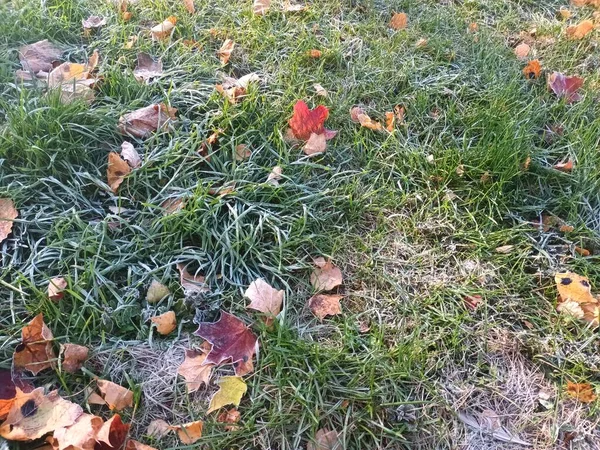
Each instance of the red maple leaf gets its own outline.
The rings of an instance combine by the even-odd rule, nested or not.
[[[217,322],[201,322],[195,334],[203,338],[210,343],[212,347],[203,364],[217,364],[230,360],[237,374],[240,368],[245,367],[252,358],[257,340],[257,338],[247,326],[238,318],[226,312],[222,312],[221,316]]]
[[[576,101],[581,100],[582,96],[576,91],[583,86],[584,80],[583,78],[575,76],[566,76],[559,72],[553,72],[548,78],[548,87],[560,98],[564,98],[569,103]]]
[[[289,125],[295,138],[302,140],[308,140],[312,133],[318,134],[322,134],[330,130],[325,130],[324,125],[325,120],[328,118],[329,111],[327,107],[320,105],[311,110],[303,100],[298,100],[294,106],[294,111],[292,117],[289,121]]]

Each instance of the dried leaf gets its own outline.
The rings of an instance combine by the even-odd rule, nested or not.
[[[343,446],[336,431],[325,428],[318,430],[313,441],[307,443],[307,450],[342,450]]]
[[[520,43],[522,44],[517,45],[514,50],[514,53],[517,58],[522,59],[526,58],[529,54],[531,49],[529,45],[525,43]]]
[[[130,390],[110,381],[98,379],[97,382],[97,386],[103,398],[103,399],[111,410],[122,410],[128,407],[133,407],[133,392]]]
[[[22,392],[28,393],[33,391],[33,386],[26,382],[23,382],[17,375],[13,375],[10,370],[0,369],[0,421],[4,420],[7,416],[17,396],[17,388]]]
[[[184,209],[186,205],[185,199],[181,198],[169,198],[162,202],[160,206],[163,210],[163,215],[168,215],[173,214],[180,211]]]
[[[170,292],[168,288],[157,280],[153,279],[149,287],[147,292],[146,299],[148,303],[153,304],[157,303],[164,298],[170,294]]]
[[[267,179],[267,183],[277,186],[279,185],[279,181],[282,177],[282,173],[283,169],[279,166],[275,166],[269,174]]]
[[[47,289],[48,298],[53,301],[58,301],[64,297],[64,291],[67,287],[67,281],[62,277],[56,277],[49,280],[48,291]]]
[[[318,59],[322,57],[322,51],[317,49],[312,49],[308,51],[308,55],[309,57],[314,59]]]
[[[80,406],[64,399],[58,395],[57,391],[53,391],[45,396],[43,387],[36,389],[29,393],[25,393],[18,389],[14,401],[6,419],[0,428],[0,436],[8,440],[21,441],[27,441],[39,438],[59,428],[72,425],[83,412]]]
[[[477,308],[483,301],[482,297],[479,295],[465,295],[463,299],[467,308],[473,311],[477,309]]]
[[[200,388],[202,384],[208,385],[214,364],[205,364],[206,357],[205,353],[193,350],[186,350],[185,359],[178,369],[178,374],[185,378],[188,392],[195,392]]]
[[[124,159],[121,158],[118,153],[114,152],[110,152],[108,156],[107,177],[107,182],[113,193],[117,192],[119,187],[124,180],[127,175],[131,172],[131,168]]]
[[[468,30],[470,33],[474,33],[478,31],[478,24],[475,22],[471,22],[468,26]]]
[[[315,260],[316,267],[311,274],[310,281],[316,291],[329,291],[342,284],[343,278],[341,271],[339,268],[332,264],[330,260],[325,261],[322,257]]]
[[[566,393],[570,396],[578,400],[583,403],[591,403],[597,398],[594,387],[588,383],[574,383],[567,381]]]
[[[246,88],[238,86],[234,86],[230,88],[225,88],[220,84],[216,84],[215,88],[222,96],[228,100],[230,104],[235,104],[237,103],[246,96],[247,92]]]
[[[372,120],[361,107],[355,106],[350,111],[350,116],[352,121],[356,123],[360,123],[361,126],[369,129],[378,131],[383,129],[382,125],[378,122]]]
[[[102,418],[94,415],[84,413],[79,416],[74,424],[66,427],[59,428],[54,431],[52,444],[54,449],[59,450],[94,450],[96,443],[96,437],[103,424]]]
[[[238,427],[232,424],[238,423],[241,417],[240,412],[236,408],[232,408],[222,412],[217,416],[217,422],[229,424],[230,425],[225,426],[225,431],[235,431]]]
[[[187,11],[191,14],[193,14],[195,13],[195,9],[194,0],[183,0],[184,7],[185,7]]]
[[[157,332],[162,335],[167,335],[177,328],[177,322],[175,312],[169,311],[157,316],[153,317],[150,319],[156,326]]]
[[[571,11],[563,7],[562,6],[559,10],[559,14],[561,18],[561,19],[565,20],[570,18],[572,13],[571,12]]]
[[[283,5],[282,10],[285,12],[302,12],[306,10],[307,10],[307,6],[302,4],[292,4],[288,1],[286,0]]]
[[[529,79],[538,79],[541,73],[541,66],[539,60],[536,59],[531,61],[524,67],[523,72],[526,78]]]
[[[125,447],[125,450],[158,450],[153,447],[146,445],[134,440],[130,439],[129,439]]]
[[[134,76],[137,81],[149,83],[153,79],[162,75],[163,71],[163,66],[162,61],[159,60],[157,61],[150,55],[146,53],[142,52],[138,53],[136,66],[133,72]]]
[[[340,300],[345,296],[339,295],[317,294],[309,299],[308,304],[313,314],[321,321],[328,315],[336,315],[341,314],[341,309]]]
[[[405,113],[405,109],[404,107],[400,105],[396,105],[394,108],[394,113],[396,117],[396,119],[400,124],[404,123]]]
[[[226,39],[223,43],[219,50],[217,51],[217,55],[223,65],[226,65],[229,61],[232,52],[235,46],[235,42],[230,39]]]
[[[19,59],[22,66],[23,70],[36,74],[41,71],[46,72],[50,72],[53,68],[53,62],[59,59],[62,54],[62,50],[47,40],[43,40],[32,44],[24,46],[19,49]]]
[[[556,170],[558,170],[562,172],[568,173],[572,172],[573,168],[574,168],[574,164],[573,160],[569,157],[567,161],[559,163],[553,166]]]
[[[294,106],[294,111],[292,117],[289,121],[289,125],[295,138],[306,141],[314,134],[320,135],[325,133],[324,123],[328,117],[329,111],[326,106],[320,105],[313,109],[309,109],[305,102],[299,99]]]
[[[571,317],[578,319],[584,319],[585,314],[581,306],[578,302],[570,300],[566,300],[558,303],[556,308],[558,312]]]
[[[307,141],[303,147],[303,152],[307,155],[311,156],[312,155],[319,154],[325,152],[327,144],[326,137],[324,133],[320,134],[312,133]]]
[[[392,29],[397,30],[403,29],[407,27],[408,19],[408,17],[406,13],[400,12],[402,13],[394,13],[390,21],[389,25]]]
[[[156,420],[151,421],[147,429],[146,434],[151,437],[158,439],[162,438],[171,431],[174,429],[167,423],[163,420],[159,419],[154,419]]]
[[[93,29],[97,29],[101,27],[106,25],[106,19],[99,16],[93,15],[86,18],[88,19],[82,20],[82,27],[86,30]]]
[[[121,144],[121,157],[128,163],[131,168],[138,168],[142,165],[142,160],[132,144],[126,141]]]
[[[582,39],[595,28],[594,22],[590,20],[585,20],[574,26],[569,26],[566,31],[567,35],[569,38],[578,40]]]
[[[315,89],[316,93],[318,96],[327,97],[328,95],[328,93],[326,89],[320,84],[314,84],[313,87]]]
[[[38,314],[33,320],[22,329],[22,338],[21,342],[16,348],[13,357],[13,364],[15,369],[25,369],[36,375],[41,371],[50,367],[54,367],[56,356],[52,347],[53,335],[49,328],[45,325],[42,314]]]
[[[202,437],[203,421],[196,421],[181,425],[173,426],[172,429],[175,429],[182,443],[186,445],[193,444]]]
[[[584,82],[584,79],[576,76],[569,77],[559,72],[553,72],[548,78],[547,82],[548,88],[554,92],[559,98],[564,98],[568,104],[582,99],[581,94],[577,92],[582,86]]]
[[[495,250],[497,253],[506,254],[511,253],[514,248],[514,245],[503,245],[505,246],[500,246],[495,249]]]
[[[10,199],[4,198],[0,198],[0,243],[6,239],[10,233],[11,233],[14,221],[18,216],[18,212],[15,207],[13,201]]]
[[[247,386],[241,377],[235,376],[224,376],[217,383],[220,387],[219,391],[216,392],[211,399],[207,414],[208,414],[226,405],[232,404],[239,407],[240,400],[247,391]]]
[[[385,113],[386,121],[386,130],[389,132],[393,132],[395,127],[395,114],[392,112],[387,112]]]
[[[210,292],[210,289],[206,285],[204,276],[196,274],[192,275],[187,271],[185,264],[179,263],[177,267],[180,273],[180,283],[182,287],[186,293],[203,293]]]
[[[153,104],[143,108],[139,109],[120,117],[118,128],[121,133],[131,135],[140,138],[145,138],[149,136],[154,132],[160,129],[164,129],[168,128],[171,122],[176,119],[176,114],[177,110],[162,103],[160,104]]]
[[[200,323],[198,330],[194,333],[208,341],[212,347],[206,358],[204,364],[220,364],[224,362],[229,361],[233,364],[236,374],[243,370],[243,365],[252,359],[257,341],[257,337],[252,332],[240,319],[226,312],[222,312],[218,321],[213,323],[205,322]]]
[[[61,344],[61,353],[63,357],[62,363],[62,367],[66,372],[71,373],[75,373],[80,370],[83,365],[88,358],[89,350],[87,347],[75,344],[67,343],[65,344]]]
[[[243,161],[251,157],[252,153],[252,152],[248,146],[244,144],[240,144],[235,147],[235,157],[236,161]]]
[[[271,5],[271,0],[254,0],[252,8],[252,10],[255,15],[264,16],[268,11]]]
[[[590,251],[586,249],[581,247],[575,246],[574,251],[575,249],[575,252],[584,257],[590,256],[591,254],[591,252]]]
[[[158,40],[169,38],[172,34],[174,30],[177,20],[175,17],[171,16],[165,20],[161,23],[153,27],[152,27],[150,31],[153,39]]]
[[[424,38],[420,38],[415,44],[415,48],[422,48],[428,45],[428,40]]]
[[[555,280],[560,297],[562,301],[571,300],[580,303],[593,303],[597,302],[591,292],[591,288],[588,277],[584,277],[572,272],[555,273]]]
[[[284,297],[284,291],[275,289],[265,281],[259,278],[251,283],[244,294],[245,297],[251,300],[251,303],[246,307],[261,312],[269,316],[266,318],[271,320],[280,313]]]
[[[120,415],[116,414],[103,424],[97,435],[97,443],[93,450],[120,450],[124,446],[129,430],[130,425],[122,423]]]

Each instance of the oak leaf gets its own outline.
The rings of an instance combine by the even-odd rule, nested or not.
[[[149,287],[147,292],[146,299],[148,303],[153,304],[157,303],[164,298],[170,294],[170,292],[168,288],[157,280],[153,279]]]
[[[584,20],[578,24],[573,26],[569,26],[566,31],[567,35],[569,38],[578,40],[582,39],[595,28],[594,22],[590,20]]]
[[[80,370],[83,365],[88,358],[89,350],[87,347],[75,344],[69,343],[61,344],[61,348],[62,360],[61,367],[67,372],[73,374]]]
[[[214,364],[205,364],[206,356],[204,352],[193,350],[185,350],[185,359],[178,369],[177,373],[182,376],[183,376],[186,381],[188,392],[194,392],[198,390],[202,384],[208,385]]]
[[[149,83],[153,79],[161,76],[163,72],[163,65],[161,60],[156,61],[152,56],[144,52],[140,52],[142,53],[138,53],[136,66],[133,72],[134,76],[137,81]]]
[[[186,445],[193,444],[202,437],[203,421],[195,421],[188,423],[184,424],[170,427],[174,429],[177,433],[181,442]]]
[[[218,321],[213,323],[205,322],[200,323],[198,330],[194,333],[208,341],[212,346],[205,360],[204,364],[220,364],[226,361],[230,361],[234,366],[236,374],[243,370],[244,364],[252,360],[255,349],[257,338],[247,326],[238,318],[228,313],[223,311]]]
[[[235,46],[235,42],[230,39],[226,39],[223,43],[219,50],[217,51],[217,55],[219,58],[222,64],[225,65],[228,63],[232,53]]]
[[[529,79],[538,79],[541,73],[541,65],[538,59],[532,60],[524,67],[523,72],[526,78]]]
[[[338,433],[335,431],[324,428],[317,431],[313,442],[307,442],[307,450],[343,450],[342,444],[340,441]]]
[[[567,381],[566,393],[570,396],[578,400],[583,403],[590,403],[594,401],[597,397],[595,393],[593,386],[588,383],[575,383]]]
[[[565,99],[568,104],[582,99],[581,95],[578,91],[582,86],[584,82],[584,79],[576,76],[567,76],[559,72],[554,72],[548,76],[547,82],[548,88],[554,92],[557,97]]]
[[[345,296],[339,295],[317,294],[309,299],[308,304],[313,314],[321,321],[328,315],[337,315],[341,313],[341,309],[340,300]]]
[[[82,413],[73,424],[66,427],[57,428],[54,432],[52,438],[53,449],[58,450],[94,450],[97,443],[96,438],[98,433],[102,427],[104,421],[99,417],[94,415]]]
[[[123,134],[129,135],[140,138],[145,138],[149,136],[154,132],[160,129],[168,129],[172,121],[176,119],[177,110],[162,103],[160,104],[153,104],[126,114],[120,117],[118,127],[119,131]]]
[[[117,192],[119,187],[122,183],[127,175],[131,172],[131,167],[118,153],[114,152],[110,152],[108,156],[107,177],[107,183],[113,193]]]
[[[311,274],[310,279],[312,285],[316,291],[329,291],[342,284],[343,280],[343,277],[340,269],[331,263],[331,261],[320,257],[314,260],[316,267]]]
[[[167,335],[177,328],[177,322],[175,312],[171,311],[168,311],[160,315],[153,317],[150,319],[156,326],[157,332],[162,335]]]
[[[58,301],[64,297],[64,291],[67,287],[67,281],[62,277],[55,277],[50,280],[47,291],[48,298],[53,301]]]
[[[271,323],[278,314],[280,313],[284,297],[284,291],[275,289],[264,280],[259,278],[251,283],[243,295],[252,301],[247,307],[247,308],[262,312],[267,315],[267,325]]]
[[[129,431],[130,425],[122,422],[120,415],[115,414],[107,421],[101,427],[97,434],[97,443],[93,450],[121,450],[125,443]]]
[[[392,29],[397,30],[403,29],[407,27],[408,19],[408,17],[406,13],[402,12],[398,13],[394,13],[390,21],[389,25]]]
[[[42,314],[38,314],[33,320],[22,329],[22,340],[15,350],[13,357],[13,364],[15,369],[24,369],[29,371],[36,375],[41,371],[55,365],[56,356],[52,347],[53,335],[49,328],[45,325]]]
[[[63,53],[62,50],[47,40],[43,40],[32,44],[24,46],[19,49],[19,59],[22,66],[23,70],[36,74],[41,71],[46,72],[50,72],[53,68],[53,62],[59,59]]]
[[[14,221],[18,216],[18,212],[14,205],[14,202],[10,199],[4,198],[0,198],[0,243],[5,240],[12,231]]]
[[[220,390],[216,392],[211,399],[207,414],[208,414],[224,406],[231,404],[238,406],[241,399],[247,390],[247,386],[241,377],[235,376],[223,376],[217,384],[220,386]]]
[[[112,410],[122,410],[128,407],[133,407],[133,392],[130,390],[110,381],[98,379],[97,382],[97,386],[106,405]]]
[[[307,105],[303,100],[298,100],[294,106],[293,115],[289,121],[289,125],[294,138],[306,141],[310,138],[311,134],[325,134],[326,138],[330,139],[335,136],[335,132],[324,129],[324,123],[328,117],[329,111],[327,107],[320,105],[313,109],[309,109]]]

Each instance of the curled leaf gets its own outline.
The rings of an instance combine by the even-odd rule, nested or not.
[[[53,301],[58,301],[64,297],[64,291],[67,287],[67,281],[62,277],[56,277],[49,280],[48,291],[47,289],[48,298]]]
[[[84,30],[95,29],[101,28],[101,27],[106,25],[106,19],[99,16],[94,15],[90,15],[87,19],[82,20],[82,26]]]
[[[126,141],[121,144],[121,157],[128,163],[131,168],[138,168],[142,165],[142,160],[132,144]]]
[[[99,380],[97,382],[98,389],[102,395],[103,399],[111,410],[121,410],[133,406],[133,392],[130,390],[108,380]]]
[[[177,21],[176,17],[170,16],[161,23],[153,27],[152,27],[150,31],[153,39],[159,40],[169,38],[173,32]]]
[[[268,11],[271,5],[271,0],[254,0],[252,8],[253,14],[261,16],[265,15]]]

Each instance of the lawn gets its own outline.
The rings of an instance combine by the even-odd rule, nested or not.
[[[595,6],[573,6],[565,0],[467,0],[313,1],[303,11],[286,11],[286,4],[274,1],[265,15],[253,14],[252,1],[196,0],[194,15],[178,0],[140,0],[127,4],[130,19],[110,0],[9,0],[0,4],[0,198],[12,200],[18,212],[10,234],[0,244],[0,369],[10,369],[24,326],[40,313],[54,337],[52,345],[72,343],[90,348],[84,367],[71,375],[58,364],[26,379],[81,406],[84,411],[108,419],[114,412],[89,402],[89,389],[99,377],[134,391],[133,407],[119,411],[133,438],[157,449],[333,449],[313,443],[319,429],[337,431],[340,449],[599,449],[600,400],[581,401],[566,392],[567,382],[588,383],[600,393],[599,341],[595,327],[557,311],[556,272],[573,272],[589,278],[593,293],[600,293],[600,107],[600,31],[594,29],[580,38],[567,28],[597,17]],[[231,364],[215,367],[210,382],[191,394],[178,370],[187,349],[199,349],[203,339],[193,333],[201,322],[216,322],[225,310],[249,325],[259,342],[253,370],[242,377],[248,388],[238,407],[240,419],[231,430],[208,407],[222,377],[234,375]],[[17,80],[20,47],[45,39],[62,49],[61,61],[84,63],[98,50],[93,101],[66,101],[41,80]],[[324,126],[337,132],[323,153],[308,155],[285,135],[297,101],[330,109]],[[329,258],[343,273],[343,283],[330,293],[343,295],[340,314],[317,319],[306,302],[315,293],[310,279],[317,257]],[[120,133],[119,117],[160,102],[178,110],[175,121],[143,138]],[[258,277],[286,293],[282,311],[270,326],[247,307],[246,288]],[[120,151],[123,140],[132,143],[142,159],[114,192],[107,180],[108,154]],[[148,425],[157,418],[174,425],[203,420],[202,438],[190,446],[182,443],[175,432],[160,438],[148,435]],[[554,71],[585,79],[575,102],[547,88],[547,79]],[[228,101],[214,86],[250,73],[258,74],[239,102]],[[145,83],[132,74],[140,51],[162,61],[163,73]],[[192,292],[181,287],[178,263],[205,279],[207,290]],[[161,336],[149,318],[174,310],[178,328]],[[171,16],[178,18],[170,36],[154,40],[149,29]],[[350,110],[357,105],[384,129],[373,130],[352,121]],[[147,290],[154,279],[168,288],[170,293],[157,303],[147,302]],[[64,296],[56,302],[47,296],[49,279],[65,278]],[[103,16],[107,24],[85,33],[81,23],[91,15]],[[43,440],[5,442],[15,449],[43,448]],[[534,58],[542,64],[539,78],[527,77],[522,70]],[[217,53],[227,38],[236,44],[225,65]],[[389,22],[396,11],[407,14],[407,27],[392,29]],[[388,132],[385,113],[404,109]],[[278,183],[267,180],[275,166],[282,168]],[[530,52],[519,59],[514,49],[525,42]],[[178,199],[183,202],[171,211],[165,206]],[[240,144],[251,152],[240,157]],[[207,142],[217,132],[218,143]]]

